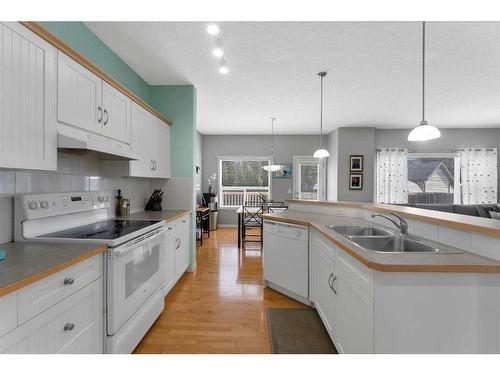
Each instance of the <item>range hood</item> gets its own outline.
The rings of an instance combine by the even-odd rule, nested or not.
[[[78,154],[85,154],[89,152],[96,152],[101,160],[138,160],[139,156],[132,153],[130,150],[114,141],[109,142],[105,141],[100,137],[95,137],[91,134],[86,133],[83,137],[81,134],[75,135],[71,135],[58,132],[57,139],[57,147],[62,151]]]

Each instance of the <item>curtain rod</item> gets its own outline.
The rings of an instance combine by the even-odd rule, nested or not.
[[[389,147],[385,148],[377,148],[376,150],[377,152],[385,150],[396,151],[406,151],[409,153],[435,153],[454,152],[458,152],[465,151],[471,149],[475,151],[480,151],[484,149],[482,148],[464,148],[442,149],[432,149],[426,150],[408,149],[404,149],[392,148]],[[485,148],[486,151],[495,151],[498,149],[494,148]]]

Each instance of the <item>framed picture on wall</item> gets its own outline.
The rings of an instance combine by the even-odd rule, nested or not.
[[[272,177],[275,178],[291,178],[292,174],[292,164],[290,163],[282,163],[280,164],[284,167],[278,171],[272,172]]]
[[[350,155],[350,172],[362,172],[363,170],[363,155]]]
[[[349,190],[362,190],[363,184],[363,174],[357,173],[352,173],[350,174],[349,183]]]

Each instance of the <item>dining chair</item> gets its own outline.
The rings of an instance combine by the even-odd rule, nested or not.
[[[243,242],[262,242],[263,222],[262,214],[263,214],[263,206],[243,206],[242,229],[242,234]],[[259,229],[259,234],[247,234],[247,228]],[[258,240],[252,239],[258,236]]]
[[[275,205],[270,206],[272,205],[268,206],[268,212],[271,213],[279,213],[284,212],[288,210],[288,206],[284,205],[274,206]]]

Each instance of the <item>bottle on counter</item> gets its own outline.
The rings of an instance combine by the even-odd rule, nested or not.
[[[116,203],[116,216],[119,217],[123,216],[122,214],[123,210],[124,198],[121,192],[121,188],[117,190]]]

